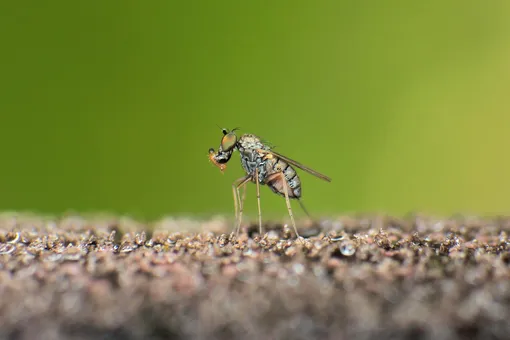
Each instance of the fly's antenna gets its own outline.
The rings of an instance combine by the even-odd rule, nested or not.
[[[214,124],[224,133],[222,134],[227,134],[225,133],[229,131],[228,130],[219,126],[218,124]]]
[[[217,123],[216,125],[221,131],[222,129],[223,134],[225,135],[229,133],[234,132],[240,129],[240,127],[237,127],[229,131],[229,129],[220,127]]]

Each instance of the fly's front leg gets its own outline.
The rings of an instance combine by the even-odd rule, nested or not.
[[[241,183],[237,188],[237,195],[239,198],[239,227],[238,225],[236,236],[237,236],[239,232],[240,226],[242,219],[244,207],[244,203],[246,198],[247,185],[246,185],[248,181],[252,179],[250,177],[249,180],[245,182]],[[239,191],[242,186],[243,192],[243,194],[241,198]]]
[[[240,201],[239,192],[239,187],[243,186],[244,185],[250,180],[251,180],[251,175],[247,175],[235,181],[232,185],[233,194],[234,198],[235,210],[236,224],[235,229],[237,230],[236,235],[238,235],[241,223],[243,206],[242,202]],[[244,202],[244,197],[243,200]]]
[[[246,197],[246,192],[247,188],[246,185],[251,179],[249,176],[246,180],[237,185],[236,189],[238,198],[239,198],[239,218],[236,235],[237,237],[239,233],[242,220],[244,206],[244,202]],[[239,192],[239,191],[242,186],[243,190],[243,194],[242,199]]]
[[[259,227],[259,233],[262,237],[262,222],[261,213],[260,194],[260,186],[258,172],[258,168],[256,168],[255,171],[256,183],[257,195],[258,209]]]
[[[238,207],[239,201],[236,188],[236,183],[235,181],[232,185],[232,190],[234,202],[235,216],[236,225],[237,227],[238,215]]]

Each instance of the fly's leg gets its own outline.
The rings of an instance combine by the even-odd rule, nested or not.
[[[297,199],[302,209],[308,217],[310,220],[311,218],[311,216],[301,200],[302,199]]]
[[[292,222],[293,227],[295,231],[297,238],[299,239],[300,237],[296,227],[295,221],[294,219],[290,201],[288,193],[288,183],[283,172],[279,172],[283,182],[283,189],[286,201],[287,208]]]
[[[261,212],[260,193],[260,186],[258,172],[258,168],[256,168],[255,171],[256,183],[257,195],[258,209],[259,227],[259,233],[262,237],[262,221]]]
[[[245,185],[251,178],[250,174],[235,181],[232,185],[233,194],[234,198],[235,212],[236,221],[236,225],[235,229],[237,230],[237,235],[239,232],[241,222],[242,212],[242,207],[241,202],[239,196],[239,187]]]
[[[242,219],[243,214],[244,204],[246,198],[246,194],[247,188],[246,184],[248,181],[241,183],[237,188],[237,196],[240,197],[239,189],[242,187],[243,189],[243,194],[239,201],[239,224],[237,228],[236,236],[238,236]]]
[[[312,224],[313,224],[313,222],[312,218],[310,214],[304,205],[301,199],[298,198],[297,200],[299,203],[303,211],[304,211],[308,218],[309,223]]]
[[[235,216],[236,225],[237,227],[238,215],[238,203],[239,205],[238,199],[236,187],[236,186],[237,181],[232,184],[232,190],[234,202]]]

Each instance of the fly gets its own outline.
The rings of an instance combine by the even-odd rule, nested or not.
[[[233,182],[232,187],[235,209],[237,235],[242,221],[243,207],[246,194],[246,185],[249,181],[256,183],[258,209],[259,231],[262,235],[262,223],[260,199],[260,185],[266,185],[275,193],[285,198],[288,211],[296,236],[299,237],[292,211],[290,199],[297,199],[304,211],[308,214],[301,200],[301,181],[294,167],[301,169],[323,180],[330,182],[330,178],[294,160],[272,150],[272,146],[264,142],[258,137],[252,134],[243,134],[239,139],[235,133],[237,128],[232,130],[222,129],[223,135],[217,153],[213,148],[209,149],[209,160],[223,172],[226,170],[226,165],[235,150],[239,151],[241,158],[241,163],[246,175]],[[240,188],[243,188],[243,198],[240,197]]]

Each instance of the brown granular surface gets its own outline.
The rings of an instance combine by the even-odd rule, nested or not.
[[[0,218],[0,339],[414,339],[508,339],[510,335],[510,261],[509,246],[510,218],[467,218],[437,219],[415,216],[399,219],[384,217],[342,217],[301,226],[300,233],[307,238],[298,241],[287,226],[267,223],[265,234],[260,238],[255,226],[236,237],[230,234],[231,224],[221,219],[202,221],[169,218],[148,225],[124,218],[100,218],[66,217],[55,219],[11,214]]]

